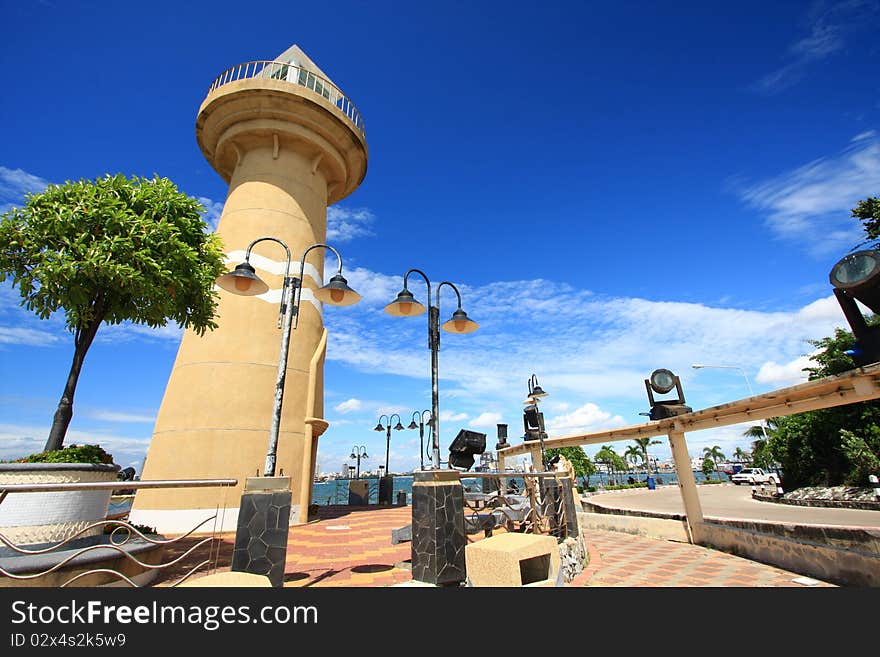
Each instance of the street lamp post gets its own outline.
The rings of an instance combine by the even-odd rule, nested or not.
[[[739,371],[744,377],[750,396],[754,396],[754,393],[748,377],[745,371],[742,367],[734,365],[717,365],[697,364],[693,364],[691,368],[698,369],[708,368],[725,369],[734,369]],[[768,440],[768,434],[766,430],[764,420],[758,422],[765,440]]]
[[[546,396],[550,393],[545,392],[538,383],[536,375],[534,374],[528,379],[528,396],[524,402],[526,405],[524,416],[526,428],[526,438],[529,437],[530,432],[537,432],[540,443],[540,470],[543,471],[547,468],[546,462],[545,445],[544,441],[546,437],[543,416],[538,409],[538,405],[541,398]]]
[[[369,458],[366,452],[366,447],[362,445],[360,446],[354,446],[350,455],[350,458],[357,459],[357,473],[356,478],[360,480],[360,465],[361,459],[365,459]]]
[[[398,417],[398,422],[392,429],[399,431],[404,430],[399,414],[394,413],[389,418],[386,414],[380,415],[377,425],[374,429],[376,431],[386,431],[386,448],[385,469],[386,473],[390,473],[389,466],[390,443],[392,426],[391,422],[393,417]],[[388,423],[386,427],[382,425],[382,420],[383,416],[387,419]]]
[[[244,262],[236,266],[234,270],[218,277],[216,283],[224,290],[237,295],[254,296],[268,292],[269,286],[257,276],[254,268],[249,262],[252,248],[260,242],[269,241],[279,244],[286,251],[286,266],[282,290],[278,327],[282,329],[281,346],[274,395],[274,400],[263,477],[248,477],[240,504],[231,569],[267,576],[274,587],[281,587],[283,582],[291,502],[290,477],[275,477],[276,460],[289,348],[292,328],[296,328],[302,285],[302,274],[307,254],[316,247],[330,249],[338,258],[338,270],[328,283],[314,292],[315,297],[322,302],[342,306],[353,304],[360,299],[360,295],[350,288],[342,274],[342,261],[338,252],[331,246],[324,244],[315,244],[307,248],[302,255],[298,277],[290,275],[291,251],[284,242],[274,237],[261,237],[248,244]],[[270,508],[283,509],[270,516]]]
[[[412,420],[407,429],[413,430],[418,428],[420,437],[420,470],[424,470],[424,456],[425,452],[424,443],[424,433],[425,423],[424,416],[427,412],[429,418],[427,422],[430,430],[434,424],[431,418],[431,413],[428,409],[421,412],[413,411]],[[416,424],[416,418],[418,418],[418,424]]]
[[[263,241],[272,241],[282,246],[287,256],[278,324],[282,331],[281,349],[275,388],[273,413],[263,476],[270,477],[275,475],[278,438],[280,426],[291,331],[297,324],[302,285],[302,274],[307,254],[315,248],[327,248],[337,256],[338,270],[329,283],[316,291],[314,296],[321,301],[332,305],[345,306],[355,303],[360,299],[360,295],[349,287],[346,280],[342,275],[342,259],[334,247],[324,244],[315,244],[307,248],[302,255],[300,266],[300,277],[290,275],[291,254],[286,244],[275,237],[262,237],[253,241],[247,248],[244,262],[236,266],[235,270],[218,277],[217,284],[226,291],[243,296],[255,296],[269,291],[268,285],[257,276],[249,261],[253,247]]]
[[[439,386],[438,381],[438,355],[440,343],[439,305],[441,288],[445,285],[453,289],[457,297],[458,307],[450,319],[442,325],[444,331],[463,334],[477,330],[478,324],[469,318],[461,306],[461,296],[456,286],[452,282],[444,281],[436,287],[436,302],[431,306],[431,284],[426,274],[419,269],[409,269],[404,276],[404,287],[395,300],[385,306],[385,311],[394,316],[402,317],[418,315],[426,311],[425,306],[416,300],[408,289],[408,278],[411,273],[418,273],[426,282],[428,294],[428,344],[431,354],[432,405],[431,414],[432,438],[432,469],[440,470]]]
[[[384,470],[385,472],[384,476],[380,476],[379,483],[378,500],[380,504],[391,504],[393,493],[393,476],[390,472],[389,465],[390,443],[393,417],[398,417],[398,422],[393,428],[398,431],[404,430],[400,416],[396,413],[389,416],[383,414],[379,418],[377,425],[373,430],[380,431],[386,431],[386,453]],[[383,417],[387,419],[387,427],[383,426],[382,421]]]

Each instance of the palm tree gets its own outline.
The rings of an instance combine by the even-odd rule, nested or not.
[[[637,445],[628,446],[624,453],[624,459],[629,462],[635,465],[637,462],[642,461],[643,457],[642,452]]]
[[[734,452],[734,457],[737,461],[742,462],[748,462],[750,459],[750,455],[746,452],[740,447],[737,447]]]
[[[605,464],[612,476],[621,464],[625,467],[625,463],[619,454],[616,453],[611,445],[603,445],[599,451],[595,454],[594,459],[597,462]]]
[[[743,434],[745,436],[758,439],[764,439],[767,437],[771,436],[778,430],[779,422],[779,418],[768,418],[763,426],[760,424],[749,427]]]
[[[711,460],[714,464],[716,473],[720,481],[719,462],[726,458],[722,452],[720,446],[717,445],[710,448],[706,446],[703,450],[704,457]]]
[[[650,474],[650,463],[648,455],[648,447],[657,444],[661,444],[661,441],[657,440],[653,440],[649,437],[644,438],[634,439],[634,441],[638,446],[643,456],[643,461],[645,464],[647,474]]]

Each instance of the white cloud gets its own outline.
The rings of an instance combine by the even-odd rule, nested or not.
[[[54,344],[60,341],[60,336],[54,333],[33,329],[18,327],[10,327],[0,326],[0,344],[8,344],[34,346],[45,346]]]
[[[6,212],[13,207],[20,207],[25,203],[25,194],[41,192],[48,186],[49,182],[40,177],[19,169],[9,169],[0,165],[0,213]]]
[[[545,424],[548,434],[559,436],[598,431],[629,424],[621,417],[604,411],[594,403],[587,403],[569,413],[546,419]]]
[[[822,255],[848,250],[862,239],[862,231],[857,221],[851,217],[850,209],[871,191],[880,188],[880,138],[872,131],[860,135],[838,154],[820,158],[788,172],[741,190],[739,195],[750,206],[766,214],[766,223],[778,237],[806,245],[807,249],[815,255]]]
[[[216,231],[218,222],[224,206],[224,202],[218,202],[206,197],[198,197],[197,200],[205,207],[205,211],[203,214],[203,218],[210,228],[211,233],[212,232]]]
[[[116,423],[144,423],[153,424],[156,418],[155,415],[146,415],[120,412],[105,410],[86,411],[85,417],[101,421]]]
[[[801,356],[787,363],[779,364],[773,361],[768,361],[761,366],[755,378],[756,382],[771,385],[774,387],[786,387],[807,381],[808,376],[803,370],[807,367],[814,367],[818,364],[811,360],[809,356]]]
[[[345,414],[361,410],[363,407],[362,401],[355,398],[351,398],[334,406],[334,410],[340,413]]]
[[[467,420],[469,416],[465,413],[457,413],[453,411],[445,410],[441,410],[439,415],[441,422],[450,422],[462,421]]]
[[[804,78],[812,64],[823,60],[845,48],[847,35],[867,26],[874,24],[877,7],[876,3],[846,0],[832,4],[813,3],[806,19],[808,33],[789,45],[783,65],[756,81],[751,87],[756,91],[767,94],[774,94],[792,86]]]
[[[484,412],[469,422],[469,426],[480,428],[494,428],[497,424],[501,422],[503,417],[501,413],[493,412]]]
[[[364,208],[348,208],[337,206],[332,206],[327,209],[327,240],[332,243],[347,242],[357,238],[373,235],[372,226],[374,222],[374,216],[370,211]]]
[[[138,469],[145,456],[151,437],[140,437],[122,436],[91,430],[69,429],[65,439],[65,446],[91,444],[98,444],[114,456],[114,461],[124,467],[134,463]],[[49,431],[49,426],[32,426],[8,424],[0,424],[0,460],[14,460],[43,450]]]

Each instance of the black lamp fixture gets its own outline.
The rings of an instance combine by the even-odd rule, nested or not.
[[[436,301],[432,306],[431,299],[432,289],[430,281],[425,273],[418,269],[410,269],[404,274],[403,288],[398,294],[395,300],[385,306],[385,311],[392,316],[401,317],[415,316],[425,312],[426,306],[416,300],[408,288],[408,277],[412,272],[421,276],[427,285],[428,299],[428,344],[431,354],[432,400],[431,418],[432,440],[432,464],[434,469],[440,469],[439,387],[438,380],[438,355],[440,342],[439,328],[451,333],[466,334],[476,331],[479,325],[468,317],[462,308],[460,292],[452,282],[442,281],[436,288]],[[445,286],[449,287],[455,292],[457,299],[457,309],[453,312],[452,317],[440,326],[439,317],[440,291]]]
[[[407,428],[407,429],[412,430],[418,429],[420,438],[420,469],[424,471],[424,458],[425,454],[424,437],[424,431],[426,423],[431,431],[433,424],[430,410],[424,410],[420,412],[416,411],[413,412],[411,421]],[[427,421],[424,419],[427,413]]]
[[[660,368],[651,373],[650,377],[644,380],[651,409],[649,414],[650,420],[658,420],[692,412],[692,408],[686,405],[679,377],[669,370],[664,368]],[[675,399],[655,400],[654,393],[665,394],[670,392],[676,388],[677,395]]]
[[[528,381],[529,397],[536,398],[546,397],[549,393],[545,392],[538,383],[537,378],[535,374],[533,374]]]
[[[861,367],[880,360],[880,325],[869,326],[856,302],[861,302],[875,314],[880,314],[880,250],[863,250],[849,254],[836,263],[829,274],[829,279],[834,288],[834,293],[852,331],[855,339],[854,347],[845,353],[851,356],[856,366]]]
[[[273,237],[260,237],[249,244],[246,250],[244,262],[236,266],[234,270],[216,278],[217,285],[227,292],[242,296],[255,296],[267,292],[270,288],[256,273],[254,268],[249,262],[252,250],[258,243],[269,241],[280,245],[286,252],[286,265],[281,298],[280,310],[277,325],[282,328],[281,349],[275,385],[273,413],[263,476],[270,477],[275,475],[277,451],[291,331],[297,327],[304,269],[306,257],[313,249],[320,248],[332,251],[338,259],[338,270],[329,283],[314,291],[314,296],[321,302],[338,306],[348,306],[360,300],[360,295],[349,287],[346,280],[342,275],[342,260],[338,251],[332,246],[320,243],[309,246],[302,254],[298,276],[290,276],[291,254],[289,247],[280,239]]]
[[[497,437],[498,441],[496,444],[495,449],[498,450],[505,449],[511,446],[509,444],[507,441],[508,433],[508,425],[499,423],[497,426]]]
[[[395,431],[403,431],[404,427],[401,422],[399,414],[394,413],[390,417],[384,414],[380,416],[374,431],[386,431],[386,447],[385,470],[386,474],[390,472],[388,468],[389,462],[390,442],[392,427],[392,421],[393,417],[398,417],[398,422],[393,428]],[[383,416],[388,421],[387,426],[383,426],[382,421]]]
[[[539,386],[535,373],[528,379],[528,396],[524,402],[525,406],[523,415],[524,429],[524,441],[540,440],[541,470],[546,470],[546,459],[544,441],[547,437],[545,430],[543,413],[539,411],[538,406],[540,399],[549,395]]]
[[[361,459],[365,459],[369,458],[365,446],[361,445],[362,446],[354,446],[350,455],[350,459],[357,459],[357,473],[356,478],[359,479],[360,477],[360,465]]]

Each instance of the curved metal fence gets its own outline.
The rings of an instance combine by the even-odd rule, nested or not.
[[[337,87],[326,79],[304,68],[290,63],[277,61],[253,61],[236,65],[222,72],[213,82],[208,90],[209,94],[224,85],[238,80],[260,78],[280,80],[306,87],[315,93],[323,97],[335,106],[350,120],[361,133],[365,134],[364,122],[358,110],[349,98]]]

